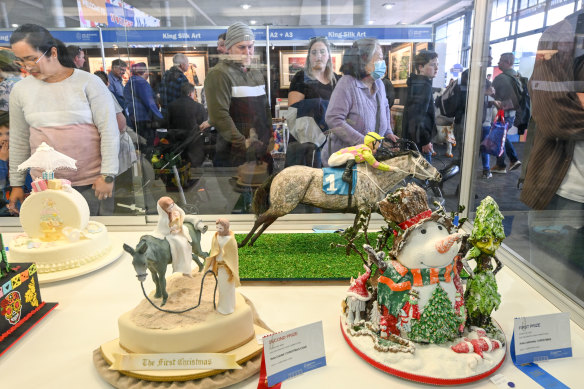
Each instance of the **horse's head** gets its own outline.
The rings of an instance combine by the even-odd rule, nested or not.
[[[376,159],[380,161],[386,161],[387,164],[392,165],[413,176],[419,179],[426,180],[439,181],[441,180],[441,176],[437,169],[432,166],[419,152],[409,149],[405,149],[403,147],[389,148],[385,146],[379,148],[375,155]]]
[[[146,258],[145,254],[147,250],[148,246],[146,241],[142,240],[137,245],[135,251],[133,248],[126,244],[123,245],[123,249],[131,255],[133,259],[132,263],[136,271],[138,280],[142,282],[146,279],[147,275],[147,271]]]
[[[419,153],[415,152],[411,152],[409,156],[410,167],[410,172],[414,177],[422,180],[441,181],[442,177],[439,171],[433,166]]]

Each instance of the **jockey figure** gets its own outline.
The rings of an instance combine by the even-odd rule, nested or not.
[[[343,181],[351,184],[352,178],[352,168],[357,163],[366,162],[374,168],[384,171],[389,171],[393,170],[392,167],[375,159],[374,154],[381,145],[384,139],[382,136],[375,132],[369,132],[364,138],[364,143],[354,146],[344,148],[336,152],[330,156],[328,162],[329,166],[341,166],[346,163],[346,167],[342,177]]]

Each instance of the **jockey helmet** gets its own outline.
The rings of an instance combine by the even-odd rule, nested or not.
[[[364,144],[367,145],[371,144],[373,148],[377,142],[383,142],[384,138],[382,136],[375,132],[368,132],[366,136],[365,134],[364,140]]]

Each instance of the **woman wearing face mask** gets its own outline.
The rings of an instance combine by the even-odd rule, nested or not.
[[[315,131],[320,132],[324,130],[326,107],[335,86],[340,76],[334,73],[331,57],[330,47],[326,37],[314,37],[309,42],[307,56],[304,69],[296,73],[292,79],[288,96],[288,105],[304,113],[314,119],[314,125],[318,126]],[[321,167],[321,148],[312,143],[301,143],[293,136],[294,132],[292,130],[286,156],[286,166],[299,164],[315,167]],[[297,123],[303,127],[302,120]]]
[[[381,79],[385,73],[386,67],[381,47],[375,39],[369,38],[357,40],[344,54],[341,70],[344,75],[339,81],[332,94],[326,116],[326,121],[331,131],[328,141],[323,150],[323,161],[328,161],[329,156],[343,148],[364,143],[365,135],[369,132],[374,132],[393,141],[398,140],[391,130],[389,105]]]

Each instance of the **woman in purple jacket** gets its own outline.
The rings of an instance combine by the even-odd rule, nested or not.
[[[341,71],[345,74],[338,82],[332,94],[326,116],[326,121],[331,131],[328,141],[323,150],[323,162],[328,161],[329,156],[342,148],[362,144],[367,133],[373,131],[393,141],[397,139],[391,130],[389,105],[386,97],[384,85],[381,79],[385,73],[386,67],[381,47],[375,39],[365,38],[354,42],[352,46],[345,51]]]

